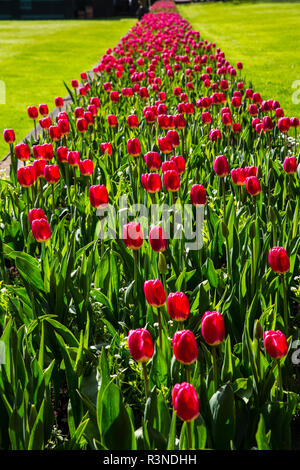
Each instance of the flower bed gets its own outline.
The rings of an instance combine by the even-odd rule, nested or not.
[[[43,131],[24,144],[14,145],[14,131],[6,128],[3,135],[11,150],[10,181],[0,181],[1,200],[0,271],[3,280],[0,301],[2,337],[6,355],[0,379],[0,394],[3,416],[0,427],[2,448],[12,449],[213,449],[292,448],[291,424],[299,409],[299,360],[297,348],[299,337],[299,176],[297,172],[297,117],[287,118],[276,99],[263,99],[258,92],[248,87],[243,78],[243,63],[231,65],[217,46],[204,40],[176,11],[173,2],[157,2],[114,48],[108,50],[90,76],[84,72],[67,87],[73,103],[52,122],[47,105],[29,106],[28,115],[36,125],[38,119]],[[59,404],[66,401],[66,393],[70,404],[62,413]],[[295,129],[295,141],[286,137],[291,127]],[[57,96],[55,106],[61,108],[64,100]]]

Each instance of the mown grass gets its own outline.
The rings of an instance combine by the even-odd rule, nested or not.
[[[287,3],[247,2],[240,3],[232,2],[213,2],[181,6],[178,7],[180,14],[191,22],[194,29],[199,30],[202,38],[213,41],[222,49],[230,62],[234,63],[239,60],[243,62],[247,80],[252,82],[256,90],[260,92],[264,99],[278,99],[287,116],[300,116],[300,92],[295,94],[300,88],[300,65],[299,56],[300,34],[300,3],[291,2]]]
[[[33,127],[32,121],[28,118],[26,110],[28,105],[36,105],[46,102],[51,110],[54,106],[54,97],[59,95],[66,96],[67,92],[62,81],[69,83],[71,79],[78,78],[81,72],[89,70],[98,62],[100,57],[108,47],[114,47],[134,23],[135,19],[115,19],[117,20],[75,21],[0,21],[0,80],[5,83],[6,95],[6,104],[0,104],[0,159],[5,156],[9,149],[7,144],[3,141],[2,132],[4,128],[15,128],[16,138],[19,142]]]

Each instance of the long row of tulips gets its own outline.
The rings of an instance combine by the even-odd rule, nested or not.
[[[1,308],[5,313],[2,338],[12,355],[0,384],[1,406],[6,415],[1,431],[3,448],[42,448],[57,447],[61,422],[54,422],[63,412],[56,407],[65,387],[69,403],[63,448],[121,449],[291,448],[291,423],[299,403],[299,374],[297,357],[292,361],[292,346],[299,337],[299,192],[297,117],[287,118],[277,100],[265,100],[244,82],[241,61],[233,67],[215,44],[201,39],[199,33],[177,13],[173,2],[158,2],[113,49],[109,49],[91,73],[84,73],[67,88],[73,102],[65,111],[62,97],[54,98],[59,112],[54,121],[46,104],[27,107],[36,131],[31,140],[15,145],[14,129],[4,129],[4,139],[10,145],[11,161],[10,182],[1,181],[1,202],[0,271],[4,282]],[[203,237],[203,245],[195,250],[185,249],[189,231],[185,224],[176,224],[175,209],[181,211],[189,204],[194,215],[199,208],[205,211],[204,229],[190,222]],[[99,239],[99,234],[107,231],[102,214],[111,204],[119,212],[121,195],[127,198],[132,220],[123,224],[118,216],[113,232],[117,237]],[[149,210],[160,204],[155,222],[134,212],[136,203]],[[163,203],[173,207],[167,218],[174,232],[168,237],[162,219]],[[35,376],[44,374],[43,389],[29,386]],[[11,365],[16,359],[18,376],[10,387]],[[17,360],[12,354],[16,337],[22,346]],[[38,365],[27,369],[27,356],[38,357]],[[27,391],[22,405],[18,395]],[[145,397],[140,391],[143,376]],[[43,131],[37,134],[37,119]],[[292,128],[295,136],[287,137]]]

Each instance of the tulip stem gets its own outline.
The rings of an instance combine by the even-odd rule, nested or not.
[[[226,222],[225,218],[226,206],[226,199],[225,184],[225,180],[223,176],[222,181],[222,185],[223,201],[223,220],[225,224]]]
[[[285,274],[283,274],[282,277],[283,296],[284,298],[284,323],[286,328],[288,328],[288,309],[287,298],[287,294],[285,278]]]
[[[53,215],[55,212],[55,206],[54,191],[54,184],[51,184],[52,190],[52,203]]]
[[[192,450],[192,439],[191,426],[191,422],[189,421],[187,421],[187,426],[188,442],[188,450]]]
[[[138,255],[137,250],[133,250],[134,260],[134,298],[138,297],[137,296],[137,280],[138,262]]]
[[[278,373],[278,380],[279,396],[279,400],[282,401],[283,399],[283,391],[282,376],[280,363],[280,359],[277,359]]]
[[[161,316],[161,312],[159,307],[157,308],[158,316],[158,320],[159,336],[159,343],[161,349],[162,347],[162,329]]]
[[[42,209],[44,205],[43,196],[43,191],[42,178],[39,178],[39,182],[40,194],[40,202]]]
[[[142,367],[144,379],[144,383],[145,393],[146,400],[148,399],[149,395],[149,383],[146,364],[145,362],[142,362]]]
[[[190,383],[191,383],[191,373],[190,364],[187,364],[186,368],[186,372],[187,382]]]
[[[214,393],[216,393],[218,387],[217,370],[217,365],[216,350],[216,346],[214,346],[212,347],[213,365],[213,373],[214,389]]]

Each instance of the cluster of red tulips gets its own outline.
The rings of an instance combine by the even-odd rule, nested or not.
[[[218,297],[238,299],[242,292],[252,290],[246,306],[249,310],[255,294],[258,272],[265,272],[270,268],[282,281],[283,305],[282,321],[265,330],[263,338],[266,353],[280,365],[280,359],[287,355],[290,318],[287,290],[287,276],[296,254],[276,244],[287,246],[286,238],[277,236],[273,226],[273,244],[267,239],[268,261],[260,252],[259,237],[263,214],[272,213],[274,201],[284,185],[280,208],[292,201],[293,188],[297,192],[297,131],[300,119],[286,117],[278,101],[262,99],[259,93],[245,86],[242,75],[243,63],[231,65],[216,44],[201,39],[199,33],[177,13],[173,2],[163,1],[152,6],[151,11],[124,36],[115,48],[107,50],[91,74],[81,73],[81,81],[73,80],[69,89],[74,104],[63,111],[64,101],[61,97],[54,98],[58,113],[55,119],[50,116],[48,105],[28,106],[28,117],[42,127],[42,134],[29,141],[15,145],[14,130],[4,130],[4,139],[10,146],[12,162],[11,179],[21,187],[33,236],[37,242],[48,242],[52,236],[47,216],[54,225],[58,225],[61,209],[67,208],[75,221],[77,203],[84,207],[83,212],[90,216],[83,230],[88,233],[89,224],[94,224],[91,237],[95,236],[96,212],[90,209],[105,209],[110,203],[117,205],[117,196],[126,191],[132,205],[146,201],[147,205],[168,200],[182,206],[186,203],[207,208],[208,226],[204,229],[212,233],[206,255],[226,248],[226,256],[217,260],[220,269],[210,269],[212,259],[193,258],[180,246],[167,237],[161,225],[157,223],[149,230],[149,243],[152,250],[148,251],[141,223],[135,219],[123,225],[123,243],[132,252],[134,284],[134,304],[138,302],[138,272],[142,278],[144,266],[149,266],[144,279],[144,293],[147,304],[157,311],[158,331],[154,327],[156,323],[133,329],[128,325],[128,347],[133,359],[141,363],[145,381],[145,395],[149,398],[149,382],[146,363],[152,359],[156,348],[163,354],[172,346],[175,359],[186,367],[186,380],[172,385],[172,403],[178,417],[189,423],[199,416],[199,392],[191,377],[191,365],[199,361],[199,344],[202,340],[211,349],[214,392],[218,391],[217,353],[225,342],[225,323],[222,308],[215,308]],[[201,275],[199,286],[209,271],[211,309],[201,313],[200,329],[182,328],[183,322],[189,325],[191,288],[175,290],[174,279],[194,269]],[[233,271],[236,257],[242,260],[241,247],[252,260],[234,281]],[[240,222],[243,226],[243,235],[249,232],[242,245],[229,231]],[[294,144],[288,144],[287,134],[293,128],[295,132]],[[220,293],[218,286],[228,285],[230,290]],[[252,289],[237,288],[239,280],[245,284]],[[241,219],[231,219],[238,210],[242,211]],[[279,182],[273,197],[274,181],[275,176]],[[210,281],[221,272],[220,281]],[[251,276],[244,270],[251,265]],[[240,250],[239,255],[234,255],[237,244]],[[193,445],[188,430],[189,448]],[[17,161],[25,162],[17,168]],[[158,273],[154,280],[151,272]]]

